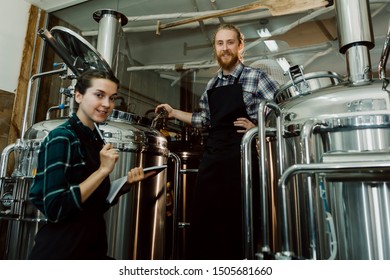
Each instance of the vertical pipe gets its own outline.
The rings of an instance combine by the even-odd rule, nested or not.
[[[259,129],[255,127],[246,132],[243,137],[241,144],[241,155],[242,159],[241,164],[242,170],[242,174],[241,178],[242,182],[243,220],[243,238],[244,242],[243,246],[244,256],[245,259],[254,259],[254,251],[253,216],[253,209],[252,180],[252,173],[251,171],[252,163],[251,144]]]
[[[335,0],[335,6],[340,53],[346,54],[348,75],[350,82],[354,85],[359,85],[371,82],[372,78],[371,62],[370,60],[369,49],[371,49],[375,46],[370,12],[368,0]]]
[[[172,240],[172,253],[171,258],[175,259],[177,255],[177,241],[178,219],[178,211],[179,195],[180,179],[180,175],[179,175],[181,167],[181,160],[179,156],[177,154],[170,152],[169,157],[170,157],[174,160],[175,164],[174,179],[174,191],[173,220],[172,225],[173,223]]]
[[[307,180],[307,191],[309,207],[309,214],[308,212],[309,220],[309,227],[310,249],[311,259],[317,259],[317,241],[315,229],[316,226],[315,221],[315,213],[314,204],[315,196],[313,192],[313,175],[308,175]],[[312,142],[314,129],[321,125],[314,120],[307,120],[304,124],[302,128],[300,138],[300,142],[303,146],[302,153],[302,162],[305,164],[311,164],[314,160],[313,147]]]
[[[28,111],[30,97],[31,95],[31,91],[32,85],[35,79],[40,78],[46,76],[57,74],[61,74],[66,72],[66,68],[61,68],[61,69],[49,71],[48,72],[40,73],[33,75],[29,80],[27,92],[25,109],[24,113],[22,126],[21,131],[21,140],[24,141],[25,131],[26,133],[27,127],[27,117],[29,110]]]
[[[98,39],[97,46],[97,50],[102,56],[106,61],[112,69],[115,69],[114,65],[115,57],[116,52],[118,48],[118,36],[122,26],[126,25],[128,21],[126,16],[116,11],[106,9],[97,11],[93,14],[93,18],[99,23]]]
[[[284,169],[283,158],[283,134],[281,114],[280,108],[278,106],[275,102],[269,100],[265,100],[260,103],[258,111],[258,123],[259,131],[258,129],[259,152],[259,160],[260,184],[260,195],[262,214],[262,222],[263,226],[262,231],[262,252],[270,252],[269,240],[270,228],[268,219],[270,215],[268,215],[270,207],[268,201],[269,197],[268,174],[266,168],[266,160],[268,157],[266,150],[266,138],[265,117],[268,109],[272,109],[276,113],[277,119],[277,126],[276,130],[277,136],[277,144],[278,162],[279,169],[278,171],[280,175]],[[284,209],[288,206],[282,205],[282,208]],[[282,197],[285,197],[285,194],[282,194]]]

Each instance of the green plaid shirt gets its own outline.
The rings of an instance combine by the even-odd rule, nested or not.
[[[31,201],[46,217],[50,222],[57,222],[68,215],[73,212],[82,210],[80,189],[79,185],[84,175],[84,167],[86,163],[85,157],[86,153],[81,147],[80,141],[68,120],[49,132],[49,133],[42,143],[39,151],[37,172],[30,190],[29,196]],[[88,130],[87,133],[92,137],[96,137],[95,133],[81,123],[81,122],[75,114],[70,118],[74,118],[81,129]]]

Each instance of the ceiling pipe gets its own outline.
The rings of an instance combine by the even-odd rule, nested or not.
[[[213,61],[201,61],[197,62],[190,62],[182,64],[176,64],[156,65],[140,66],[136,66],[128,67],[127,70],[129,72],[136,71],[155,70],[176,71],[180,70],[201,69],[206,69],[214,67],[218,67],[217,63]],[[272,53],[268,53],[265,55],[259,55],[255,57],[251,58],[246,58],[244,62],[248,62],[257,60],[261,57],[267,58],[278,57],[284,55],[299,53],[312,52],[317,52],[321,50],[329,48],[329,43],[319,45],[315,46],[311,46],[306,48],[298,47],[300,48],[290,49],[286,51]]]
[[[218,12],[224,10],[215,10],[213,11],[202,12],[186,13],[178,13],[164,14],[148,15],[127,17],[128,21],[131,22],[149,21],[165,19],[174,19],[181,18],[196,17],[204,15],[208,15],[212,13]],[[260,20],[258,19],[268,18],[272,16],[269,10],[262,10],[262,11],[245,14],[245,18],[241,15],[233,15],[224,17],[225,23],[236,23],[245,21]],[[156,30],[156,25],[147,25],[139,27],[122,27],[124,33],[152,32]],[[197,28],[199,25],[196,23],[190,23],[185,25],[179,26],[172,28],[172,30],[183,29],[190,29]],[[81,34],[83,36],[98,36],[98,30],[91,30],[89,31],[82,31]],[[369,0],[370,4],[377,4],[381,3],[386,4],[390,4],[390,0]],[[210,19],[205,22],[206,25],[218,25],[220,24],[219,20],[215,18],[216,19]]]
[[[246,21],[244,22],[251,21],[256,21],[263,18],[267,18],[271,17],[270,11],[260,11],[262,12],[257,12],[246,14],[244,18],[241,14],[240,16],[235,15],[229,16],[224,18],[225,23],[236,23]],[[126,33],[153,32],[154,32],[157,26],[154,25],[147,25],[139,27],[123,27],[123,32]],[[128,21],[139,21],[133,19],[136,18],[142,21],[152,20],[171,19],[174,14],[166,14],[168,15],[163,15],[128,17]],[[178,26],[170,29],[172,30],[185,29],[193,29],[199,27],[198,23],[194,22],[196,23],[191,23],[186,25]],[[98,35],[98,31],[94,30],[89,31],[82,31],[81,34],[83,36],[94,36]],[[220,21],[216,18],[205,21],[205,25],[219,25]],[[200,12],[201,15],[205,12]],[[207,15],[211,12],[206,12]],[[190,14],[195,14],[194,12]],[[154,19],[149,19],[151,17]]]
[[[267,40],[272,40],[272,37],[284,34],[295,27],[296,27],[303,23],[307,22],[327,13],[328,13],[334,10],[334,5],[323,9],[317,10],[299,19],[292,23],[277,29],[275,31],[271,32],[271,36],[266,38],[260,38],[246,46],[244,51],[246,51],[256,46],[261,42]]]
[[[205,69],[215,67],[218,65],[214,62],[210,61],[199,61],[197,62],[191,62],[183,64],[158,65],[140,66],[128,67],[127,71],[131,72],[132,71],[155,70],[160,70],[175,71],[179,68],[184,69]],[[287,32],[298,25],[316,18],[334,10],[333,6],[318,10],[311,13],[288,25],[282,27],[278,29],[271,33],[271,38],[274,36],[281,35]],[[286,51],[271,53],[273,54],[267,54],[266,57],[279,57],[277,56],[292,54],[310,51],[316,51],[326,49],[319,54],[322,54],[314,57],[316,58],[310,61],[310,63],[322,55],[325,55],[336,48],[333,46],[329,47],[328,43],[325,44],[303,48],[290,49]],[[266,39],[264,38],[260,38],[255,41],[245,46],[245,50],[252,48],[260,43]],[[386,4],[380,6],[377,10],[373,12],[373,16],[377,15],[378,13],[386,7]],[[380,0],[382,1],[370,1],[379,3],[388,2],[390,3],[390,0],[386,1]],[[245,61],[249,61],[253,59],[250,59],[246,58]],[[254,60],[260,59],[258,55]],[[265,38],[269,40],[270,38]]]

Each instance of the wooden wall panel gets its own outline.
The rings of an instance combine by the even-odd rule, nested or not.
[[[10,128],[10,124],[15,95],[13,93],[1,90],[0,91],[0,101],[1,99],[0,106],[0,151],[2,151],[8,144],[8,137]]]
[[[43,27],[45,20],[46,12],[34,6],[31,6],[29,14],[28,25],[23,50],[22,60],[15,97],[12,113],[8,139],[8,143],[14,143],[21,135],[21,131],[26,104],[27,101],[30,106],[34,105],[29,100],[26,100],[29,80],[31,76],[38,73],[39,69],[40,47],[42,43],[39,39],[37,33],[38,30]]]

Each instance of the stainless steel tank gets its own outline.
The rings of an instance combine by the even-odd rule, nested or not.
[[[382,252],[389,252],[387,245],[376,246],[377,239],[373,238],[375,236],[381,240],[388,240],[388,220],[385,215],[389,210],[388,184],[383,175],[377,174],[369,176],[363,172],[354,174],[328,175],[319,171],[305,174],[299,174],[291,180],[286,195],[291,208],[287,208],[290,218],[289,232],[290,244],[294,244],[293,251],[303,258],[326,259],[337,253],[337,258],[346,259],[367,259],[390,258]],[[343,85],[313,93],[309,96],[292,100],[281,105],[282,114],[284,118],[284,164],[285,168],[298,164],[333,163],[336,169],[338,163],[366,161],[371,161],[373,168],[378,160],[384,160],[389,152],[389,122],[390,102],[388,93],[382,90],[382,82],[375,82],[364,86],[355,87]],[[336,252],[332,252],[333,243],[338,243]],[[333,228],[331,221],[334,220],[336,232],[331,232]],[[374,248],[374,252],[366,251],[370,248]],[[373,227],[376,219],[378,228]],[[327,214],[332,219],[327,220]],[[333,240],[336,234],[337,239]],[[382,153],[382,157],[377,155]]]
[[[271,251],[276,258],[333,259],[390,259],[390,195],[389,157],[390,101],[387,79],[379,80],[372,78],[369,50],[374,45],[370,18],[368,0],[339,0],[335,2],[339,33],[340,51],[347,56],[348,80],[342,81],[335,75],[301,75],[299,79],[294,79],[277,93],[273,102],[263,102],[259,109],[259,118],[260,157],[267,157],[262,163],[262,174],[268,177],[262,182],[267,188],[263,204],[267,204],[270,199],[269,216],[277,216],[276,221],[264,220],[264,227],[271,238],[265,240],[260,257]],[[302,89],[308,88],[304,81],[315,76],[315,78],[332,79],[328,84],[302,93]],[[388,54],[389,34],[381,60],[380,66],[386,64]],[[265,131],[276,127],[278,134],[265,139]],[[272,109],[273,113],[264,118],[267,107]],[[350,30],[351,22],[355,29]],[[281,241],[273,243],[277,238]]]
[[[117,259],[165,259],[165,234],[166,204],[166,170],[157,175],[141,182],[120,199],[117,205],[111,208],[106,215],[109,244],[109,255]],[[114,180],[127,175],[128,169],[138,166],[144,167],[167,164],[169,152],[166,138],[157,130],[139,122],[133,114],[115,110],[106,123],[99,125],[106,140],[112,143],[120,152],[120,158],[109,179]]]

